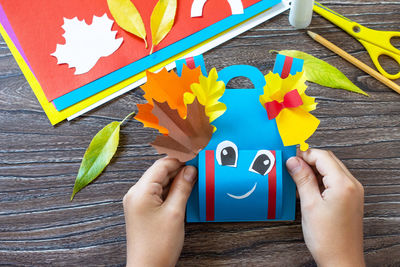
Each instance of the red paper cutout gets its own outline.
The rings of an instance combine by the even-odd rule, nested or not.
[[[74,75],[75,69],[69,69],[66,64],[58,65],[56,58],[50,55],[56,50],[56,45],[66,43],[63,37],[64,31],[62,27],[64,17],[71,19],[77,16],[80,20],[84,19],[90,25],[94,15],[101,16],[107,13],[109,19],[113,18],[109,11],[106,0],[99,1],[87,0],[72,0],[64,1],[44,0],[40,1],[34,0],[0,0],[2,6],[8,18],[34,73],[42,87],[46,97],[50,101],[142,58],[149,54],[149,50],[144,47],[143,40],[123,30],[115,23],[111,29],[119,31],[116,38],[123,37],[124,41],[120,48],[112,55],[100,59],[94,67],[86,74]],[[163,41],[157,47],[157,51],[217,22],[231,15],[230,6],[224,1],[208,1],[205,8],[203,17],[193,19],[190,15],[192,1],[178,1],[177,15],[173,28]],[[141,14],[148,34],[148,42],[151,38],[150,19],[153,8],[158,0],[150,0],[144,1],[134,0],[135,5]],[[253,5],[261,0],[243,0],[244,8]]]
[[[268,175],[268,215],[267,219],[275,219],[276,217],[276,187],[277,183],[276,178],[277,180],[276,173],[276,160],[272,169]],[[271,152],[274,156],[276,159],[276,155],[275,151],[271,151]]]
[[[293,108],[301,106],[303,102],[298,92],[299,91],[295,89],[285,94],[283,102],[279,102],[275,100],[273,101],[267,102],[264,104],[267,111],[269,120],[271,120],[277,117],[280,112],[285,108]]]
[[[293,58],[291,57],[286,56],[285,59],[283,68],[281,74],[281,78],[284,79],[288,77],[289,76],[293,61]]]
[[[209,221],[214,221],[215,217],[215,167],[214,150],[206,150],[205,152],[205,156],[206,178],[206,220]]]
[[[186,58],[186,61],[187,65],[190,69],[194,69],[196,67],[195,64],[194,59],[193,57],[190,57]]]

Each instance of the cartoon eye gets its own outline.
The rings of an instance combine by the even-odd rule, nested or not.
[[[237,147],[233,142],[229,141],[224,141],[220,143],[219,143],[216,150],[216,158],[219,165],[224,166],[236,167],[238,156],[238,151]]]
[[[253,162],[250,166],[249,171],[264,175],[268,174],[272,169],[275,163],[275,158],[273,154],[269,151],[267,150],[259,150],[254,158]]]

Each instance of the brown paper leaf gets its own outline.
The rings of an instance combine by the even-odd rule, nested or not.
[[[159,135],[151,145],[161,154],[166,154],[171,157],[175,158],[182,162],[185,162],[194,158],[208,143],[211,138],[213,131],[213,127],[210,125],[209,120],[205,113],[205,107],[198,102],[197,97],[192,104],[187,105],[187,115],[186,119],[182,119],[176,110],[170,108],[167,102],[161,103],[154,100],[154,107],[152,113],[159,119],[159,125],[168,129],[168,135]]]

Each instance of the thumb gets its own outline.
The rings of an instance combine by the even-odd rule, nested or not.
[[[321,196],[317,180],[314,172],[310,166],[306,162],[300,158],[296,157],[292,157],[287,160],[286,165],[289,172],[297,186],[300,198],[301,205],[312,203],[317,199],[322,197]]]
[[[184,211],[186,206],[187,201],[189,197],[193,187],[197,179],[197,169],[192,166],[186,166],[181,170],[175,178],[171,185],[168,195],[164,203],[167,206],[172,206],[176,208],[180,209]]]

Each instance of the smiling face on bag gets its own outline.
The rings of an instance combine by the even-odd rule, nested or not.
[[[212,201],[214,205],[214,220],[264,220],[268,218],[268,205],[273,205],[276,211],[276,198],[282,190],[282,153],[283,145],[274,120],[269,120],[263,107],[259,103],[259,91],[254,89],[227,89],[221,100],[227,107],[226,112],[213,123],[217,129],[206,148],[199,153],[199,183],[203,183],[205,194],[205,209],[210,208]],[[273,203],[269,195],[273,193]],[[241,108],[235,107],[240,102]],[[210,221],[213,216],[209,216]]]

